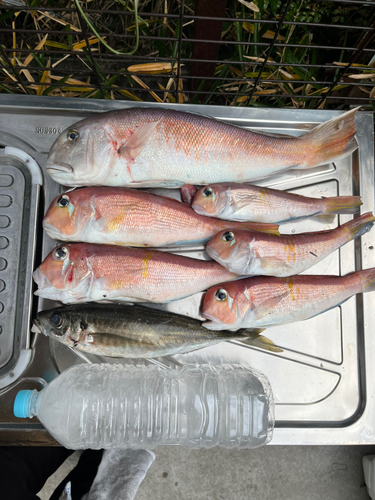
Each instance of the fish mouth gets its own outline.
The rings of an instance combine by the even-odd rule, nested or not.
[[[202,316],[207,320],[203,322],[202,321],[202,326],[210,330],[222,330],[227,329],[225,325],[221,322],[214,316],[208,313],[202,313]]]
[[[41,274],[38,267],[33,273],[33,277],[34,281],[38,287],[38,290],[34,292],[37,296],[39,294],[40,290],[41,289],[45,287],[46,278],[44,274],[42,272]]]
[[[206,249],[206,253],[214,260],[220,263],[222,262],[222,259],[221,259],[219,254],[218,251],[212,248],[211,249],[209,245],[207,245]]]
[[[50,238],[57,240],[62,240],[64,239],[64,235],[60,232],[60,230],[51,224],[46,222],[43,222],[43,228],[47,233]]]
[[[42,328],[41,322],[38,319],[34,319],[32,324],[31,331],[31,332],[40,334],[42,333],[47,336],[44,332]]]
[[[47,278],[43,272],[40,272],[39,268],[34,271],[33,276],[34,281],[39,288],[34,292],[34,295],[46,298],[51,298],[53,301],[54,297],[51,296],[56,294],[57,290],[52,285],[48,278]]]
[[[56,172],[63,173],[72,173],[74,168],[70,165],[65,163],[60,162],[58,163],[48,163],[47,161],[46,169],[47,173],[52,174]]]
[[[194,211],[200,215],[204,215],[205,216],[209,215],[207,211],[202,207],[198,204],[196,203],[192,203],[192,205],[191,205]]]

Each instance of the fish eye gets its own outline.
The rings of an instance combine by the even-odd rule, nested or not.
[[[61,327],[63,323],[63,319],[62,318],[59,314],[56,313],[52,315],[50,319],[52,324],[57,328],[61,328]]]
[[[65,195],[60,196],[57,202],[58,206],[63,208],[64,207],[68,206],[70,202],[70,200],[68,196],[64,194]]]
[[[213,192],[212,188],[211,188],[208,187],[203,190],[203,196],[207,197],[212,196]]]
[[[227,242],[230,242],[235,241],[235,238],[233,233],[229,231],[227,231],[222,235],[222,239]]]
[[[225,289],[220,289],[216,291],[215,296],[216,300],[220,301],[224,301],[226,300],[228,295]]]
[[[79,132],[73,129],[71,130],[69,130],[67,136],[70,141],[74,141],[79,138]]]
[[[68,254],[69,253],[67,248],[63,246],[61,247],[59,247],[54,250],[52,256],[54,260],[59,261],[63,261],[67,258]]]

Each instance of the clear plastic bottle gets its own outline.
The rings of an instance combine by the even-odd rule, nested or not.
[[[218,445],[228,448],[254,448],[265,444],[271,440],[274,424],[274,406],[271,388],[265,376],[248,367],[237,365],[186,365],[178,369],[166,370],[153,365],[141,365],[84,364],[74,366],[63,372],[41,391],[21,391],[17,394],[14,405],[14,415],[21,418],[36,416],[56,440],[68,449],[153,448],[158,445],[179,444],[188,448],[210,448]]]

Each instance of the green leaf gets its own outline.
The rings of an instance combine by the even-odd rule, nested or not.
[[[206,79],[202,80],[198,87],[197,92],[193,97],[191,101],[191,104],[198,104],[200,100],[199,99],[199,92],[202,91],[205,85]]]
[[[0,84],[0,88],[6,92],[12,94],[15,92],[12,92],[9,88],[4,85]]]
[[[242,42],[242,23],[238,22],[235,23],[236,27],[236,39],[238,42]],[[243,45],[239,45],[237,46],[239,61],[243,61]]]
[[[114,75],[106,81],[103,85],[104,86],[111,86],[120,76],[120,74],[116,75]]]
[[[222,83],[222,79],[224,79],[229,69],[229,64],[225,64],[217,76],[217,78],[214,82],[210,89],[210,93],[214,92],[218,86]],[[208,103],[211,97],[211,94],[208,94],[204,100],[204,104]]]
[[[313,83],[313,75],[309,72],[310,71],[306,68],[295,66],[294,65],[291,69],[294,73],[298,75],[301,79],[306,80],[310,80],[311,84],[314,88],[319,89],[321,88],[321,85]],[[300,62],[287,46],[284,52],[284,61],[286,65],[291,64],[300,64]]]
[[[274,16],[276,16],[281,3],[280,0],[270,0],[270,4],[271,10]]]
[[[33,57],[39,66],[43,68],[45,67],[44,60],[44,54],[38,54],[32,53]]]
[[[164,40],[160,40],[159,39],[158,44],[159,57],[165,57],[166,55],[166,41]],[[160,36],[162,37],[166,37],[166,29],[167,29],[165,24],[162,24],[160,28]]]
[[[265,0],[259,0],[256,2],[258,7],[259,7],[260,13],[263,14],[265,9]]]
[[[296,48],[294,52],[294,55],[298,63],[302,63],[303,60],[306,54],[309,49],[307,48]],[[304,34],[300,41],[297,43],[300,45],[310,45],[310,37],[309,33],[305,33],[307,34]]]
[[[178,40],[176,40],[173,46],[171,58],[174,59],[178,58],[177,57],[178,47],[179,43]],[[179,38],[180,22],[179,18],[176,23],[175,35],[177,39]],[[174,65],[174,62],[176,61],[172,61],[171,64]]]
[[[6,13],[1,15],[0,17],[0,21],[3,21],[13,16],[15,12],[16,11],[12,10],[7,12]]]
[[[67,40],[70,47],[71,48],[73,44],[73,36],[70,34],[67,35]],[[70,32],[71,30],[70,24],[69,24],[64,27],[64,30]]]
[[[56,81],[56,85],[48,87],[43,91],[43,95],[48,95],[48,93],[57,88],[66,82],[71,76],[72,75],[68,75],[64,77],[57,82]]]

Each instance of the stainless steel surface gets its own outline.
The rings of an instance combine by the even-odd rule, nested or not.
[[[5,148],[0,151],[0,390],[12,383],[27,365],[30,358],[29,345],[29,324],[32,304],[31,297],[32,280],[31,276],[34,260],[37,214],[41,173],[38,165],[21,151],[14,149]]]
[[[372,397],[375,387],[375,347],[374,314],[375,295],[370,293],[352,298],[341,306],[310,320],[267,330],[266,335],[285,350],[281,353],[271,353],[252,347],[247,348],[235,342],[218,345],[188,354],[157,360],[164,367],[192,362],[239,362],[249,364],[264,372],[271,382],[276,403],[276,427],[272,444],[336,444],[375,443],[375,403]],[[0,135],[2,144],[19,148],[29,154],[43,167],[48,150],[59,132],[76,121],[95,112],[133,106],[130,102],[48,98],[10,97],[0,95]],[[312,196],[328,196],[361,194],[363,202],[361,213],[374,210],[374,173],[373,122],[371,113],[358,113],[357,120],[359,150],[349,158],[308,171],[290,171],[277,178],[258,183]],[[21,388],[36,387],[38,383],[35,377],[50,379],[59,371],[75,363],[104,361],[93,356],[78,357],[64,346],[40,337],[33,340],[33,357],[24,375],[28,380],[19,379],[18,383],[1,396],[0,411],[0,442],[8,442],[13,439],[39,444],[52,441],[36,421],[17,420],[12,415],[12,406],[15,393]],[[337,116],[338,112],[283,109],[257,109],[176,105],[175,108],[203,113],[243,126],[262,131],[299,135],[333,116]],[[348,244],[312,268],[308,273],[321,274],[346,274],[352,271],[375,266],[374,233],[370,232],[360,239]],[[282,233],[293,233],[333,228],[349,220],[351,216],[341,215],[330,218],[318,218],[293,222],[282,226]],[[163,308],[199,318],[199,306],[202,293],[190,298],[164,305]],[[62,188],[45,175],[44,186],[45,209]],[[40,259],[56,244],[43,234]],[[38,305],[34,296],[34,310],[53,306],[51,302],[42,299]],[[203,251],[196,249],[189,254],[201,258],[208,258]]]

